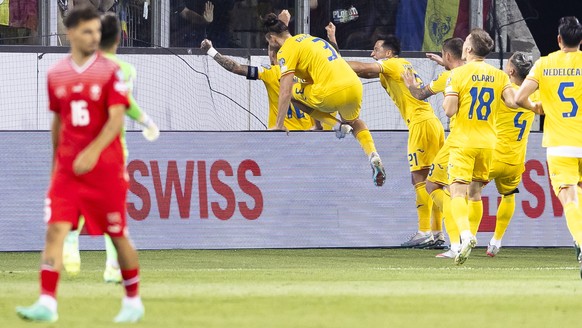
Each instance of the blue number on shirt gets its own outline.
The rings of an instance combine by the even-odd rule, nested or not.
[[[320,38],[315,38],[311,41],[314,42],[318,42],[320,41],[324,43],[324,49],[326,49],[330,50],[332,55],[328,57],[328,61],[332,61],[338,58],[337,52],[335,50],[328,42]]]
[[[561,82],[558,89],[558,94],[562,102],[567,102],[571,103],[573,109],[569,112],[563,112],[562,115],[565,118],[571,118],[576,116],[577,114],[578,108],[578,104],[577,104],[575,99],[570,97],[566,97],[564,94],[565,89],[567,88],[574,87],[574,83],[572,82]]]
[[[295,108],[296,117],[299,119],[301,119],[305,117],[304,113],[298,108]],[[293,118],[293,107],[291,106],[289,106],[287,116],[289,119]]]
[[[470,90],[470,94],[472,98],[469,114],[469,119],[472,119],[476,112],[477,120],[488,120],[488,118],[491,113],[491,105],[494,99],[494,91],[492,88],[484,87],[480,90],[476,87],[472,87]],[[489,95],[486,101],[485,96],[487,94]]]
[[[520,129],[519,135],[518,136],[517,141],[521,141],[523,137],[525,130],[527,126],[527,120],[524,120],[520,123],[519,121],[523,113],[524,112],[518,112],[515,117],[514,120],[514,125],[515,127]]]

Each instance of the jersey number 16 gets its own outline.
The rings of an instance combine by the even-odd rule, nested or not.
[[[86,126],[90,123],[90,118],[88,108],[88,103],[84,100],[79,100],[75,101],[71,101],[70,108],[71,106],[71,118],[73,126]]]

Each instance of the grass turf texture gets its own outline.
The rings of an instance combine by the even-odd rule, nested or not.
[[[146,318],[138,327],[425,327],[573,327],[579,325],[582,308],[582,283],[573,249],[505,249],[495,258],[486,258],[484,249],[478,247],[463,267],[455,267],[452,260],[434,259],[434,251],[397,249],[250,250],[202,251],[140,251],[142,286],[141,290],[146,308]],[[82,273],[77,277],[62,276],[59,291],[59,322],[51,325],[40,325],[23,322],[15,315],[14,306],[34,303],[38,292],[38,253],[0,253],[0,327],[112,327],[111,321],[119,309],[122,287],[101,282],[105,252],[82,252]]]

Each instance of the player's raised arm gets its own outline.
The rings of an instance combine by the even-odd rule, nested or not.
[[[243,76],[247,76],[248,72],[250,72],[248,65],[242,65],[230,58],[221,54],[212,46],[212,42],[208,39],[202,40],[201,48],[219,64],[228,71]]]
[[[339,51],[339,48],[336,37],[336,27],[331,21],[325,28],[327,32],[327,36],[330,44],[334,47],[336,51]]]

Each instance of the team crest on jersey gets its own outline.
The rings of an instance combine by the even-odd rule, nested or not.
[[[90,98],[94,101],[98,101],[101,96],[101,88],[99,85],[95,84],[91,86],[90,91]]]
[[[57,87],[55,91],[55,94],[58,99],[60,99],[66,96],[66,88],[63,86],[59,86],[61,87]]]

